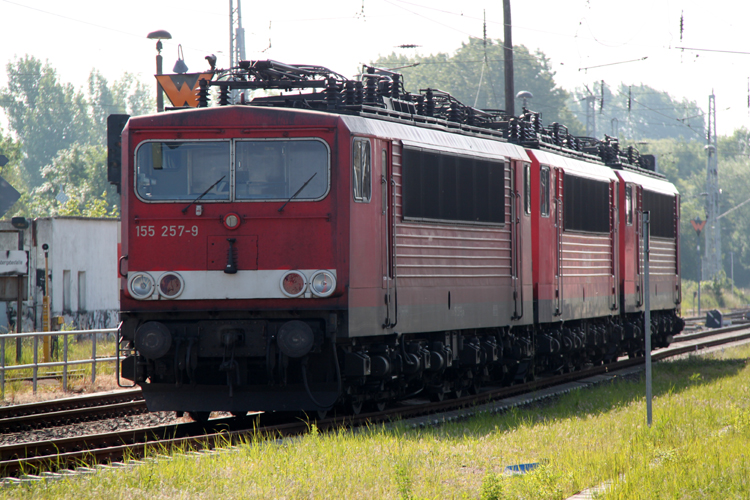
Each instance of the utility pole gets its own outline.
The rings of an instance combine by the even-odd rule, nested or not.
[[[514,91],[514,76],[513,55],[512,30],[510,0],[503,0],[504,22],[504,63],[505,85],[505,111],[511,116],[515,116],[514,105],[515,92]]]
[[[723,269],[721,258],[721,241],[719,215],[719,203],[718,164],[716,126],[715,94],[710,94],[709,99],[709,105],[707,139],[705,149],[707,153],[706,208],[705,255],[703,266],[703,278],[712,279]]]

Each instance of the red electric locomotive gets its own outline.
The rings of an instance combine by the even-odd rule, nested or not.
[[[482,383],[524,381],[539,374],[610,361],[622,353],[640,354],[635,344],[643,305],[631,289],[641,264],[622,256],[633,254],[633,242],[620,240],[618,206],[629,191],[632,211],[669,209],[661,197],[651,205],[647,193],[668,193],[670,184],[632,165],[617,172],[581,150],[578,141],[566,134],[564,146],[554,145],[534,114],[515,119],[465,106],[446,93],[429,89],[418,95],[403,93],[400,74],[369,68],[362,81],[350,81],[324,68],[285,65],[272,61],[244,61],[223,79],[201,82],[198,109],[177,109],[152,116],[112,118],[111,137],[121,137],[122,153],[110,161],[110,177],[122,192],[121,329],[122,376],[139,384],[150,409],[185,411],[204,419],[210,411],[301,410],[324,412],[337,405],[354,412],[419,393],[436,400],[476,390]],[[666,342],[680,322],[656,315],[654,333]],[[231,91],[271,90],[242,104],[229,105]],[[677,318],[678,302],[657,302],[668,318]],[[207,108],[209,87],[218,87],[220,106]],[[662,221],[677,220],[676,203]]]

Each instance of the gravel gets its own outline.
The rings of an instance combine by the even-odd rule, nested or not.
[[[24,443],[39,442],[56,439],[114,432],[119,431],[140,429],[165,425],[185,421],[189,421],[189,417],[176,418],[175,412],[154,412],[144,414],[77,423],[63,426],[4,434],[0,434],[0,446]]]

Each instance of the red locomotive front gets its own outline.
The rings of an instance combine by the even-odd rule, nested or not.
[[[261,394],[249,407],[282,409],[293,397],[271,384],[277,375],[276,360],[311,355],[310,362],[333,366],[325,339],[337,330],[347,300],[341,283],[347,283],[347,210],[339,210],[340,193],[349,178],[331,175],[341,157],[349,159],[348,140],[338,141],[337,117],[321,113],[263,108],[231,107],[173,112],[131,119],[123,134],[125,155],[123,178],[122,290],[123,338],[132,340],[142,359],[130,357],[123,372],[142,384],[151,409],[167,408],[195,411],[247,409],[246,393]],[[194,394],[192,406],[181,406],[180,387]],[[216,391],[216,384],[228,386],[228,390]]]

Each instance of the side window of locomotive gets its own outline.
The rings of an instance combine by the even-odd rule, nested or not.
[[[625,190],[626,217],[626,221],[627,225],[633,225],[633,192],[632,185],[626,185]]]
[[[527,163],[524,167],[524,213],[528,216],[531,212],[531,190],[530,171],[530,167]]]
[[[540,166],[540,212],[542,217],[549,217],[550,213],[550,168],[547,166]]]
[[[600,233],[608,233],[610,229],[610,186],[610,182],[575,176],[566,172],[563,182],[563,226],[566,231],[580,231]]]
[[[676,234],[677,200],[676,195],[657,193],[644,189],[642,193],[643,212],[650,211],[650,231],[652,237],[675,238]]]
[[[352,150],[352,182],[354,199],[359,202],[369,202],[371,198],[371,162],[370,141],[367,139],[354,139]]]
[[[386,149],[382,149],[381,162],[381,170],[382,174],[381,179],[382,205],[382,212],[384,215],[387,213],[388,201],[388,186],[386,178],[387,178],[387,153]]]
[[[319,140],[298,140],[285,139],[281,140],[259,140],[235,141],[235,172],[236,200],[289,200],[292,196],[296,200],[318,200],[327,194],[329,183],[329,151],[325,143]]]
[[[501,224],[505,222],[506,181],[505,176],[505,164],[487,159],[452,155],[424,150],[405,148],[403,154],[403,162],[402,171],[403,215],[405,219],[420,220],[458,221],[478,223]]]
[[[201,200],[229,200],[230,158],[230,143],[226,141],[166,141],[162,142],[147,142],[139,145],[136,155],[136,191],[141,198],[148,201],[192,200],[206,192]]]

